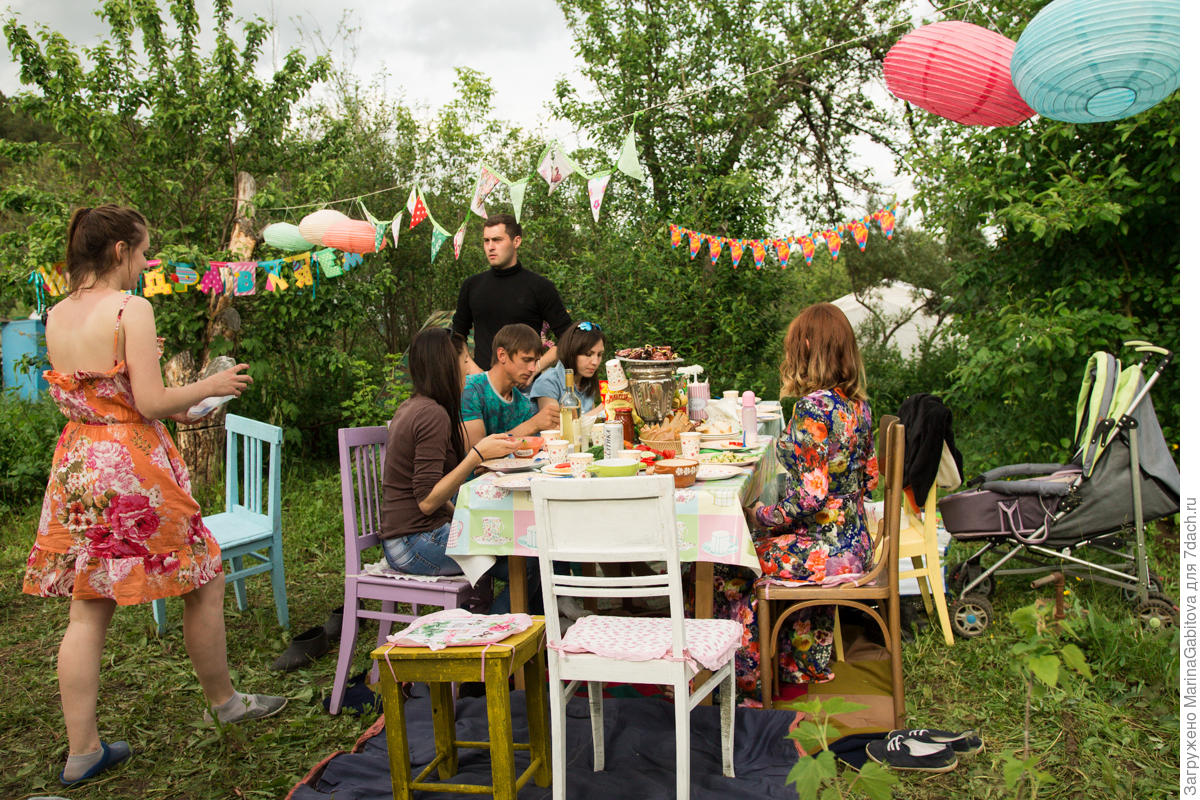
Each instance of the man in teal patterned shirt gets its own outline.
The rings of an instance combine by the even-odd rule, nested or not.
[[[554,405],[536,411],[532,401],[518,389],[529,383],[536,371],[541,339],[531,327],[521,322],[502,327],[493,337],[493,362],[488,371],[468,376],[461,399],[461,413],[469,448],[488,435],[504,432],[514,436],[536,435],[541,430],[554,427],[558,420]]]

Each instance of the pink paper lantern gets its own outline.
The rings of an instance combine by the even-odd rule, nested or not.
[[[955,21],[944,21],[921,27],[901,38],[888,52],[884,61],[884,75],[887,87],[894,95],[939,116],[967,125],[1004,126],[1016,125],[1032,116],[1036,112],[1026,104],[1014,87],[1010,71],[1010,63],[1016,43],[1000,34],[974,24]]]
[[[336,248],[346,252],[363,254],[376,252],[376,227],[369,222],[350,219],[346,219],[335,223],[326,230],[322,240],[323,246]]]

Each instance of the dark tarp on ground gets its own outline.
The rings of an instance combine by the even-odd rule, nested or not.
[[[675,797],[675,741],[672,703],[654,698],[605,698],[604,717],[606,770],[593,772],[591,731],[586,698],[575,697],[567,708],[567,796],[575,800],[610,800],[615,797],[646,799]],[[799,757],[793,742],[785,737],[796,716],[796,711],[737,709],[735,739],[735,779],[724,778],[721,771],[719,706],[699,706],[691,713],[691,787],[694,800],[729,800],[733,798],[796,798],[795,788],[785,784],[786,775]],[[290,800],[390,800],[392,796],[385,734],[382,729],[365,741],[359,752],[334,756],[318,774],[310,776],[293,790]],[[414,773],[433,759],[434,751],[431,710],[427,696],[406,702],[407,727]],[[488,739],[485,698],[460,698],[457,707],[457,739],[477,742]],[[486,750],[464,749],[459,751],[459,773],[452,782],[490,784],[490,761]],[[511,693],[515,740],[528,741],[523,691]],[[531,781],[518,793],[521,800],[550,797],[550,787],[539,787]],[[465,798],[479,795],[417,792],[417,798]],[[518,775],[528,764],[528,754],[518,751],[515,756]],[[418,683],[416,691],[423,694],[427,689]]]

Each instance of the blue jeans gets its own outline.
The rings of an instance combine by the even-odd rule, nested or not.
[[[387,563],[396,571],[419,575],[440,576],[461,574],[462,570],[452,558],[446,555],[447,541],[451,523],[446,523],[431,531],[395,537],[382,540],[383,549]]]

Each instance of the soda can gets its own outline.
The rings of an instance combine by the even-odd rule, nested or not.
[[[620,451],[625,448],[624,441],[624,424],[618,421],[616,422],[605,422],[603,428],[603,457],[606,459],[617,458]]]

